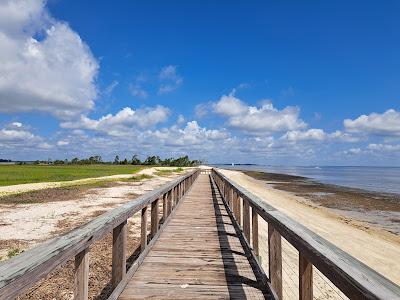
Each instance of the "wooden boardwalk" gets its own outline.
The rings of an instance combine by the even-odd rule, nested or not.
[[[217,189],[210,179],[209,175],[201,174],[190,191],[179,203],[174,215],[118,299],[122,300],[135,299],[265,299],[267,294],[259,277],[256,273],[250,254],[244,250],[242,237],[235,228]]]

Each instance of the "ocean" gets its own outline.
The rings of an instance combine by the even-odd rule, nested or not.
[[[400,194],[400,167],[370,167],[348,166],[324,166],[318,167],[306,166],[274,166],[252,165],[238,165],[234,166],[226,165],[215,165],[218,167],[229,169],[251,170],[275,173],[280,173],[307,177],[323,183],[332,184],[378,192],[393,193]]]

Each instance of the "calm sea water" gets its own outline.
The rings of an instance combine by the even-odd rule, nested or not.
[[[223,168],[260,171],[276,173],[280,173],[308,177],[323,183],[333,184],[350,187],[364,189],[372,191],[394,193],[400,194],[400,167],[356,167],[344,166],[304,167],[270,166],[264,166],[258,165],[246,166],[242,165],[236,166],[225,166],[218,166]]]

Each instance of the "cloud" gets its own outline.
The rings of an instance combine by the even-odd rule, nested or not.
[[[174,91],[179,87],[181,86],[183,82],[183,78],[177,73],[177,66],[169,65],[167,66],[162,68],[159,74],[159,80],[163,82],[160,86],[158,92],[159,95],[164,94],[166,94]]]
[[[344,119],[344,125],[347,131],[357,133],[370,134],[382,136],[400,136],[400,113],[393,109],[390,109],[385,112],[381,114],[377,113],[372,113],[369,115],[362,115],[354,120],[348,119]]]
[[[196,105],[194,110],[196,118],[201,118],[205,116],[209,113],[209,109],[211,105],[210,103],[201,103]]]
[[[46,150],[51,148],[52,146],[46,142],[42,137],[36,135],[30,131],[28,127],[23,124],[19,122],[8,123],[4,128],[0,128],[0,150],[4,151],[7,150],[12,153],[17,151],[19,153],[23,152],[23,151],[28,149],[41,150]]]
[[[111,82],[104,90],[104,94],[108,96],[110,96],[114,90],[119,84],[119,82],[115,80]]]
[[[380,144],[372,143],[367,146],[368,151],[369,150],[381,152],[400,152],[400,145],[384,144]]]
[[[57,146],[68,146],[69,145],[69,141],[63,140],[61,140],[57,142]]]
[[[133,96],[144,99],[148,97],[149,95],[149,93],[141,86],[147,81],[147,77],[143,74],[141,74],[135,78],[134,82],[129,85],[129,90]]]
[[[335,140],[345,142],[355,142],[359,141],[359,139],[347,133],[343,133],[343,132],[338,130],[334,132],[330,133],[326,133],[323,129],[311,129],[304,131],[289,131],[284,134],[281,138],[283,140],[287,140],[292,142],[307,141],[318,141],[320,142],[330,140]]]
[[[129,89],[132,95],[137,97],[140,98],[144,99],[148,97],[148,95],[147,91],[142,88],[140,84],[136,83],[134,83],[129,85]]]
[[[56,20],[49,15],[45,7],[45,1],[39,0],[5,0],[0,2],[0,111],[8,113],[30,111],[34,110],[47,112],[61,118],[66,118],[80,114],[93,108],[97,93],[95,82],[99,67],[88,46],[81,40],[80,36],[69,27],[66,23]]]
[[[160,105],[154,107],[146,107],[135,110],[129,107],[124,108],[114,115],[109,114],[98,119],[99,120],[92,119],[82,114],[78,121],[64,122],[59,125],[63,128],[76,129],[87,129],[102,132],[110,135],[121,136],[128,134],[132,130],[138,128],[149,128],[163,122],[165,122],[170,114],[170,110],[167,108]]]
[[[202,127],[200,127],[197,121],[191,121],[186,123],[186,125],[183,129],[176,126],[172,126],[171,128],[164,128],[150,133],[150,135],[161,141],[164,145],[169,146],[174,146],[189,147],[195,145],[201,145],[210,141],[223,142],[224,139],[228,138],[229,134],[224,130],[209,129]]]
[[[327,138],[327,134],[321,129],[310,129],[306,131],[290,131],[285,134],[280,138],[285,139],[291,141],[322,141],[326,139]]]
[[[263,101],[262,105],[258,107],[254,106],[250,106],[235,96],[233,92],[228,95],[223,95],[217,102],[213,104],[213,108],[214,112],[228,118],[227,122],[230,127],[250,133],[254,133],[258,134],[263,133],[270,133],[301,129],[307,127],[306,123],[299,118],[299,113],[300,111],[298,107],[287,107],[282,110],[275,109],[270,101]]]

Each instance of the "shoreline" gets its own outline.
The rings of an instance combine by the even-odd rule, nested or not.
[[[279,190],[288,192],[305,199],[304,203],[312,206],[323,207],[343,217],[348,218],[367,223],[368,226],[377,227],[395,235],[400,235],[400,195],[392,193],[384,193],[337,185],[323,183],[307,177],[276,173],[256,171],[241,170],[239,171],[251,177],[264,182]]]
[[[274,184],[282,183],[284,178],[281,177],[279,182],[275,176],[275,181],[255,179],[238,170],[219,169],[223,174],[267,203],[294,220],[305,226],[314,232],[372,268],[397,284],[400,284],[400,274],[398,273],[399,263],[397,259],[400,255],[400,236],[383,228],[375,224],[370,224],[349,215],[344,215],[345,210],[335,209],[322,206],[303,196],[299,195],[300,191],[296,190],[289,191],[276,188]],[[288,262],[290,267],[295,267],[298,263],[297,255],[294,248],[285,246],[286,255],[289,255]],[[259,220],[259,228],[262,240],[267,239],[267,224],[264,220]],[[262,244],[260,252],[262,257],[268,259],[268,249],[267,245]],[[296,277],[288,277],[288,285],[292,280],[296,281]],[[287,244],[284,239],[282,244]],[[296,178],[301,181],[305,179]],[[268,263],[264,258],[263,262]]]

